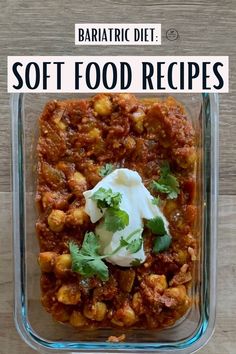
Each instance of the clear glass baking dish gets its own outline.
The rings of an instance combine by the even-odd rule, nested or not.
[[[13,94],[11,98],[12,128],[13,217],[14,221],[13,234],[14,245],[15,313],[15,321],[18,332],[28,345],[39,351],[46,352],[83,352],[90,353],[95,352],[114,353],[118,352],[141,353],[153,352],[160,353],[178,352],[183,353],[193,353],[207,343],[214,330],[216,299],[216,251],[217,217],[218,173],[218,96],[214,94],[180,94],[172,95],[184,104],[187,109],[191,120],[199,136],[198,191],[199,220],[200,260],[196,269],[191,295],[194,300],[191,309],[184,318],[172,327],[161,331],[136,329],[132,330],[126,330],[126,342],[112,343],[106,341],[109,335],[119,335],[124,333],[124,329],[76,330],[68,326],[53,322],[50,315],[46,313],[40,302],[40,270],[37,264],[38,245],[35,230],[36,210],[34,202],[36,182],[36,157],[35,152],[38,131],[37,120],[46,102],[51,99],[61,99],[78,97],[78,95],[26,94]]]

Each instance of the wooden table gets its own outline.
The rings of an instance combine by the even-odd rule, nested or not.
[[[10,126],[9,97],[6,91],[6,55],[64,55],[95,54],[99,53],[100,47],[80,49],[74,45],[74,23],[85,22],[144,22],[162,23],[162,46],[157,48],[142,48],[142,53],[146,55],[230,55],[230,93],[220,95],[220,183],[219,216],[218,269],[218,295],[217,317],[215,334],[206,347],[200,350],[200,354],[236,354],[236,307],[235,300],[236,284],[235,280],[236,266],[236,147],[236,45],[235,41],[236,29],[236,0],[221,1],[201,0],[190,1],[156,0],[120,0],[88,1],[71,0],[60,1],[1,0],[0,12],[0,139],[0,198],[1,208],[0,219],[1,223],[0,246],[0,354],[15,354],[20,352],[27,354],[35,352],[26,346],[16,332],[12,317],[13,301],[11,232],[11,194],[10,171]],[[113,48],[106,47],[102,49],[104,55],[113,53],[128,54],[140,54],[140,48],[119,47]],[[179,33],[179,39],[172,42],[168,41],[165,37],[166,30],[175,27]]]

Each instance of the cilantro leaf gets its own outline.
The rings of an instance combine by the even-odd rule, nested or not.
[[[180,191],[179,187],[179,183],[177,179],[174,175],[171,174],[170,168],[168,162],[164,162],[162,166],[160,172],[160,177],[158,181],[153,181],[152,184],[153,188],[159,192],[163,193],[168,194],[167,198],[170,199],[176,199]]]
[[[126,247],[130,244],[129,243],[123,236],[121,236],[120,241],[120,246],[121,248]]]
[[[168,195],[169,191],[169,187],[164,184],[162,184],[156,181],[153,181],[152,183],[152,187],[159,192],[163,193],[167,193]],[[159,180],[160,182],[160,179]]]
[[[91,197],[91,198],[93,201],[97,201],[97,204],[98,208],[102,209],[103,208],[107,208],[111,207],[114,208],[118,208],[121,201],[122,196],[120,192],[115,193],[114,194],[111,188],[107,189],[100,187]]]
[[[164,177],[168,175],[169,173],[170,175],[171,170],[170,172],[170,167],[168,161],[163,161],[163,162],[160,169],[161,173],[162,176]]]
[[[126,247],[128,251],[132,254],[138,252],[141,248],[143,243],[143,239],[141,237],[139,238],[134,240],[129,243],[127,247]]]
[[[134,266],[135,267],[140,265],[141,263],[141,259],[136,258],[131,262],[131,266]]]
[[[73,272],[77,272],[83,276],[90,277],[93,275],[93,271],[91,269],[88,265],[88,261],[85,257],[80,251],[78,246],[77,245],[73,243],[69,243],[69,248],[72,260],[72,270]]]
[[[169,175],[163,178],[162,176],[158,181],[153,181],[153,188],[162,193],[168,194],[167,198],[170,199],[176,199],[179,193],[179,184],[176,178],[172,175]]]
[[[141,249],[143,242],[143,240],[140,234],[140,237],[134,240],[130,241],[121,237],[120,242],[120,246],[124,247],[132,254],[137,252]]]
[[[114,194],[111,188],[107,189],[100,187],[91,197],[92,200],[97,201],[97,205],[99,209],[106,208],[104,216],[104,221],[106,229],[113,232],[124,229],[129,223],[129,216],[126,211],[119,209],[119,207],[122,197],[121,193],[118,192]]]
[[[154,218],[147,221],[147,226],[155,235],[159,235],[161,236],[165,234],[166,232],[164,222],[162,218],[158,216],[156,217],[154,217]]]
[[[99,247],[98,237],[92,232],[86,232],[83,243],[80,249],[75,243],[71,242],[69,244],[69,248],[72,260],[72,271],[77,272],[83,276],[90,277],[96,275],[103,281],[108,280],[109,276],[108,269],[107,265],[102,260],[103,257],[99,255],[98,251]]]
[[[127,212],[126,211],[114,208],[108,208],[105,213],[104,218],[105,226],[108,231],[115,232],[124,229],[129,223],[129,216]]]
[[[92,232],[86,232],[81,249],[81,252],[85,255],[92,255],[96,256],[99,255],[98,252],[100,246],[98,237]]]
[[[108,267],[107,266],[104,261],[100,257],[93,260],[89,261],[89,264],[88,262],[90,268],[93,272],[93,274],[98,275],[101,280],[103,281],[107,281],[109,277]]]
[[[171,243],[172,239],[170,235],[166,234],[165,235],[157,237],[155,240],[153,250],[154,253],[158,253],[164,251],[168,249]]]
[[[70,242],[69,244],[69,248],[72,260],[72,271],[77,272],[83,271],[83,256],[79,251],[78,244],[77,246],[74,242]]]
[[[115,170],[115,166],[114,165],[110,163],[106,163],[105,165],[101,167],[99,171],[99,175],[102,177],[104,177],[108,175]]]
[[[152,201],[151,201],[153,205],[155,205],[159,206],[161,201],[160,197],[159,196],[157,197],[153,197]]]

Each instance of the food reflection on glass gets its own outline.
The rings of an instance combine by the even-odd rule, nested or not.
[[[192,300],[190,296],[194,264],[198,257],[196,190],[197,139],[194,129],[183,106],[171,97],[162,100],[152,99],[139,99],[130,94],[98,94],[90,99],[51,101],[46,105],[39,121],[40,133],[37,149],[38,159],[38,179],[36,199],[39,211],[36,227],[40,247],[39,262],[42,274],[41,279],[42,304],[55,320],[82,328],[112,327],[161,329],[172,325],[186,313],[191,306]]]

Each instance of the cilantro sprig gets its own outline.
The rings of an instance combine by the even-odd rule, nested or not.
[[[142,236],[141,238],[142,229],[137,229],[131,233],[126,237],[121,237],[119,246],[110,254],[100,255],[99,252],[100,245],[99,244],[99,237],[95,233],[91,232],[86,232],[82,246],[80,247],[73,242],[69,242],[69,250],[71,255],[72,261],[72,271],[78,273],[87,278],[91,277],[95,275],[99,277],[103,281],[107,281],[109,277],[109,271],[107,266],[103,259],[111,256],[119,252],[122,248],[126,248],[130,253],[136,253],[142,246]],[[134,240],[131,239],[139,233],[139,238]]]
[[[122,198],[121,192],[120,194],[119,192],[115,193],[114,194],[111,188],[107,189],[100,187],[91,197],[92,200],[97,202],[97,205],[99,209],[107,208],[111,207],[112,208],[118,208]]]
[[[158,216],[154,218],[147,221],[147,226],[152,232],[153,233],[157,235],[164,235],[166,232],[164,222],[162,218]]]
[[[129,235],[126,239],[123,237],[121,237],[120,242],[120,246],[124,247],[132,254],[138,252],[142,247],[143,243],[143,239],[141,235],[141,229],[139,229],[135,231],[135,232]],[[135,236],[133,235],[136,234],[139,233],[139,237],[135,239],[130,241],[130,236],[131,235],[132,235],[131,237]]]
[[[107,280],[109,276],[108,269],[106,265],[102,260],[103,257],[100,256],[98,252],[100,246],[98,238],[93,232],[86,232],[83,243],[80,249],[75,243],[71,242],[69,244],[69,248],[72,260],[72,271],[80,274],[85,277],[90,277],[94,275],[98,275],[101,280]]]
[[[123,210],[116,208],[108,208],[104,216],[104,223],[107,230],[113,232],[119,231],[124,229],[129,223],[129,217],[128,213]]]
[[[125,238],[123,237],[125,236],[121,236],[120,241],[120,245],[113,251],[111,255],[113,255],[118,252],[123,248],[125,248],[132,254],[137,252],[141,249],[143,242],[143,240],[141,236],[142,232],[142,229],[137,229],[132,232]],[[130,240],[136,235],[139,235],[139,238],[134,240]],[[137,246],[137,241],[139,245]]]
[[[156,238],[154,242],[153,252],[155,253],[159,253],[164,251],[168,249],[170,247],[172,240],[171,236],[167,234],[165,234],[165,235],[157,237]]]
[[[159,196],[157,197],[153,197],[152,201],[151,201],[153,205],[159,206],[161,202],[161,200]]]
[[[159,192],[167,194],[167,198],[170,199],[176,199],[180,191],[179,187],[179,183],[176,177],[172,174],[171,175],[170,167],[168,162],[164,162],[160,170],[160,177],[158,181],[153,181],[152,184],[153,189]]]
[[[122,199],[122,195],[118,192],[114,193],[111,188],[107,189],[100,187],[91,197],[92,200],[97,202],[97,207],[100,209],[106,208],[104,215],[104,222],[105,226],[108,231],[115,232],[124,229],[129,223],[129,217],[128,213],[120,208],[120,204]]]
[[[116,167],[116,166],[110,163],[106,163],[105,165],[101,167],[99,171],[99,175],[102,177],[104,177],[108,175],[114,171]]]
[[[146,226],[151,230],[154,235],[157,235],[154,242],[153,252],[155,253],[159,253],[166,250],[170,247],[172,239],[170,235],[168,234],[163,220],[160,216],[155,217],[155,218],[148,220]]]

